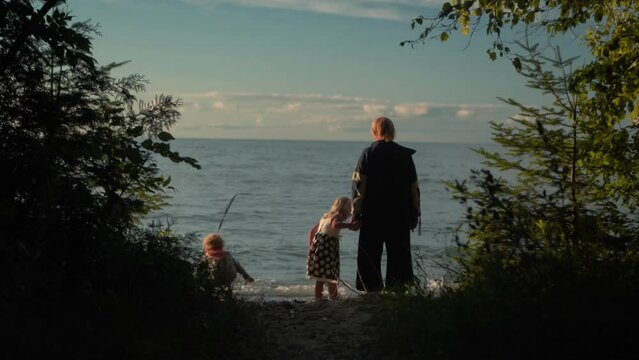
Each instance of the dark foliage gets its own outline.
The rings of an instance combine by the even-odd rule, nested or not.
[[[437,296],[425,293],[420,296],[395,296],[386,299],[389,310],[374,318],[375,323],[383,323],[382,331],[374,340],[374,347],[379,350],[376,356],[401,359],[589,359],[635,359],[637,354],[634,335],[639,317],[639,312],[634,305],[639,299],[639,291],[620,281],[608,282],[624,268],[610,269],[606,272],[599,270],[588,279],[562,274],[563,281],[542,292],[530,291],[527,284],[520,284],[520,288],[496,289],[488,284],[462,290],[447,289]]]
[[[546,56],[538,46],[520,43],[525,53],[519,56],[521,73],[527,78],[529,86],[550,96],[552,104],[541,107],[526,105],[512,99],[503,100],[520,111],[509,123],[492,122],[493,138],[502,147],[500,152],[478,151],[491,169],[473,170],[469,180],[448,183],[455,198],[468,207],[462,225],[467,241],[461,243],[457,258],[456,281],[436,296],[426,289],[414,296],[389,297],[389,312],[377,320],[388,325],[377,340],[382,346],[382,353],[391,357],[412,359],[425,358],[458,359],[471,357],[497,359],[600,359],[637,359],[634,335],[639,319],[635,304],[639,298],[639,229],[636,185],[638,127],[629,121],[621,121],[615,113],[593,113],[590,108],[588,88],[581,83],[582,70],[571,71],[574,59],[562,59],[560,49],[553,49],[552,56]],[[495,168],[503,177],[492,175]]]
[[[137,74],[115,80],[109,72],[121,64],[99,65],[91,54],[91,36],[98,34],[95,26],[87,22],[72,23],[73,17],[60,6],[64,1],[44,1],[10,0],[0,2],[0,166],[3,170],[0,198],[0,323],[6,335],[2,351],[4,358],[29,358],[58,355],[68,358],[227,358],[237,351],[238,326],[249,318],[236,302],[210,297],[210,290],[197,283],[193,275],[193,236],[176,236],[165,227],[138,228],[139,218],[160,205],[171,180],[160,174],[154,158],[161,156],[199,168],[197,161],[171,150],[170,141],[174,138],[167,131],[179,118],[180,100],[161,94],[150,102],[139,101],[136,95],[144,90],[146,80]]]

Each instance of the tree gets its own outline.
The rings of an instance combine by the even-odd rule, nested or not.
[[[513,173],[514,182],[495,177],[488,170],[474,171],[471,181],[476,187],[472,190],[463,182],[450,183],[460,201],[469,204],[467,219],[472,250],[469,261],[461,264],[479,272],[491,270],[491,275],[498,279],[500,271],[519,273],[521,283],[527,283],[524,278],[551,268],[538,262],[550,261],[583,273],[593,274],[588,269],[601,268],[600,263],[623,263],[625,275],[634,274],[631,258],[635,259],[639,229],[638,205],[639,133],[637,127],[639,88],[639,49],[635,46],[639,31],[639,4],[634,1],[557,1],[471,0],[444,3],[440,12],[433,18],[416,17],[412,27],[423,25],[424,29],[418,39],[401,43],[414,45],[435,37],[445,42],[456,29],[468,35],[484,27],[487,34],[496,38],[488,54],[493,61],[499,56],[508,57],[518,71],[528,79],[528,85],[552,97],[552,105],[536,107],[511,99],[503,100],[519,109],[513,125],[493,122],[494,139],[505,151],[497,154],[479,150],[489,167]],[[574,67],[573,59],[563,59],[558,48],[550,47],[552,55],[548,56],[540,46],[528,44],[530,32],[547,32],[549,44],[555,36],[583,30],[585,35],[578,40],[592,53],[592,59],[579,67]],[[503,38],[504,30],[520,28],[525,28],[524,38],[513,41],[525,51],[521,54],[514,53]]]
[[[465,1],[457,0],[444,3],[440,12],[433,18],[417,17],[412,22],[412,27],[424,25],[424,29],[418,39],[400,43],[414,45],[435,37],[445,42],[453,31],[457,30],[467,35],[484,27],[487,35],[496,37],[492,48],[487,50],[491,59],[495,60],[498,56],[510,56],[516,69],[521,69],[521,59],[517,56],[512,56],[511,50],[503,39],[502,34],[505,29],[512,29],[520,25],[533,26],[553,36],[577,30],[585,29],[585,35],[580,39],[593,55],[594,60],[579,70],[572,80],[583,84],[592,95],[585,109],[601,117],[604,124],[617,124],[628,116],[635,120],[639,118],[639,70],[639,49],[635,45],[639,36],[639,3],[633,0],[602,1],[592,0],[573,1],[569,0],[471,0]]]
[[[73,17],[59,6],[65,1],[4,0],[0,2],[0,167],[3,171],[3,185],[0,189],[0,307],[5,344],[3,354],[7,358],[67,357],[76,358],[152,358],[157,359],[231,357],[261,351],[261,335],[248,313],[232,301],[221,301],[210,296],[211,289],[202,286],[193,275],[196,251],[193,246],[194,234],[175,235],[164,225],[139,226],[138,218],[157,206],[171,181],[160,173],[155,159],[161,156],[199,168],[197,160],[183,156],[171,149],[172,135],[167,131],[180,117],[179,108],[181,101],[168,95],[157,95],[150,103],[138,99],[147,81],[139,74],[117,79],[110,75],[111,70],[125,63],[100,66],[91,53],[91,36],[98,34],[96,27],[88,22],[73,23]],[[241,346],[239,338],[250,339],[248,345]]]
[[[448,39],[448,35],[458,29],[464,34],[473,33],[484,26],[487,35],[497,37],[492,48],[487,50],[493,61],[498,55],[509,57],[518,71],[522,69],[521,57],[513,53],[502,38],[503,30],[515,28],[522,25],[546,32],[551,38],[557,35],[583,30],[584,34],[579,40],[592,53],[592,60],[578,69],[567,79],[570,91],[581,93],[581,112],[592,121],[586,125],[589,140],[594,146],[588,157],[602,165],[597,169],[597,175],[606,182],[606,187],[602,189],[602,195],[617,200],[634,213],[639,205],[633,195],[639,190],[636,163],[638,154],[639,140],[636,129],[639,123],[639,49],[636,45],[639,34],[639,3],[632,0],[623,0],[610,2],[589,0],[583,1],[555,0],[550,1],[530,0],[519,1],[509,0],[470,0],[444,3],[440,12],[435,18],[429,19],[420,16],[413,20],[412,26],[425,25],[424,29],[417,40],[402,43],[417,44],[436,36],[443,40]]]
[[[397,351],[396,357],[427,358],[531,358],[552,357],[597,358],[635,358],[637,354],[632,331],[639,319],[635,304],[639,298],[639,228],[637,180],[639,142],[638,129],[630,120],[636,117],[637,88],[636,1],[490,0],[458,0],[446,3],[434,19],[416,18],[412,26],[426,25],[418,40],[402,43],[414,45],[435,37],[445,42],[456,29],[468,35],[485,25],[487,33],[497,37],[488,55],[494,60],[500,55],[510,58],[529,86],[549,96],[550,103],[536,106],[512,99],[501,99],[517,109],[519,113],[506,122],[500,119],[492,122],[493,138],[502,148],[495,152],[478,149],[489,169],[473,170],[469,180],[448,182],[454,197],[468,207],[462,225],[469,238],[459,242],[457,282],[454,287],[444,287],[439,297],[427,292],[421,297],[396,300],[381,339]],[[550,36],[585,27],[589,29],[584,43],[593,52],[593,60],[580,67],[574,58],[565,58],[558,47],[543,48],[528,42],[528,32],[515,41],[517,54],[502,41],[503,29],[519,25],[537,31],[546,29]],[[421,344],[402,352],[401,343]],[[494,168],[501,171],[500,176],[493,175]]]
[[[571,273],[575,276],[591,276],[594,269],[600,269],[602,263],[620,263],[633,269],[639,242],[639,224],[634,206],[637,202],[637,192],[630,192],[615,196],[615,192],[626,179],[619,177],[612,179],[601,177],[601,168],[608,166],[604,158],[595,156],[601,149],[601,145],[591,134],[600,121],[584,110],[588,99],[583,91],[573,88],[571,83],[573,59],[564,59],[559,49],[555,47],[553,58],[545,57],[538,45],[519,43],[525,52],[518,57],[522,60],[521,74],[527,78],[529,86],[551,96],[554,101],[550,105],[538,107],[523,104],[513,99],[501,99],[519,110],[511,120],[514,124],[492,121],[493,140],[502,146],[502,152],[490,152],[484,149],[477,150],[485,159],[484,165],[510,175],[511,181],[496,177],[488,170],[474,171],[471,177],[472,189],[464,182],[449,182],[456,198],[468,206],[465,222],[467,226],[470,243],[468,257],[460,259],[466,275],[473,279],[488,277],[495,281],[503,281],[512,287],[538,286],[552,286],[552,282]],[[623,160],[627,166],[637,168],[639,164],[636,156]]]
[[[171,181],[161,175],[155,161],[157,155],[198,167],[197,161],[171,150],[170,142],[174,138],[167,131],[180,117],[179,108],[181,101],[168,95],[159,95],[151,102],[138,101],[137,94],[144,91],[146,81],[141,75],[132,75],[119,79],[111,78],[110,71],[123,63],[100,66],[91,54],[91,36],[99,33],[96,27],[87,22],[72,23],[73,17],[58,6],[65,1],[46,1],[39,10],[34,7],[35,1],[13,0],[0,2],[0,139],[0,165],[4,174],[4,184],[0,191],[0,262],[10,276],[3,281],[4,288],[29,292],[39,284],[17,274],[38,268],[42,271],[69,271],[79,276],[87,275],[83,265],[72,270],[72,264],[85,264],[111,241],[122,238],[140,216],[151,210]]]

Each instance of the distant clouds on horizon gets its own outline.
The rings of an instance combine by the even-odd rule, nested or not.
[[[405,34],[398,28],[408,30],[409,21],[416,16],[436,14],[444,0],[96,0],[74,0],[83,4],[87,14],[102,14],[115,35],[100,44],[111,58],[119,56],[136,46],[135,60],[142,63],[145,74],[160,81],[158,92],[174,94],[183,100],[182,118],[171,131],[175,136],[193,138],[355,140],[370,140],[369,124],[377,116],[388,116],[396,123],[398,141],[490,143],[491,134],[490,121],[507,122],[517,113],[515,109],[485,95],[512,90],[514,82],[499,74],[499,68],[486,70],[477,59],[460,59],[459,52],[438,50],[437,56],[426,58],[430,66],[426,70],[417,53],[393,52]],[[330,41],[298,49],[290,44],[303,44],[309,35],[313,39],[328,38],[326,30],[335,26],[342,31],[343,41]],[[255,34],[266,35],[256,50],[265,61],[252,61],[256,55],[247,50],[247,44],[253,44]],[[148,8],[148,17],[139,23],[129,18],[121,20],[119,16]],[[265,21],[243,30],[241,22],[256,16]],[[175,42],[162,42],[155,29],[162,29]],[[470,74],[458,70],[468,68],[468,61],[474,61],[478,69]],[[171,21],[178,25],[169,33],[163,26]],[[304,70],[309,62],[318,65],[307,75]],[[314,26],[298,30],[300,21],[308,22]],[[429,79],[427,84],[416,79],[416,72]],[[432,89],[445,82],[441,95]],[[218,91],[204,91],[216,82]],[[122,23],[127,24],[126,31],[119,32]],[[174,69],[176,63],[183,63],[183,69]],[[383,51],[383,56],[372,58],[378,51]],[[384,43],[379,37],[388,33]],[[368,91],[378,85],[380,91]],[[475,73],[489,76],[475,77]]]
[[[253,129],[255,137],[277,138],[278,132],[284,131],[298,138],[307,139],[323,139],[364,140],[369,137],[368,131],[371,120],[378,116],[389,116],[396,124],[399,134],[411,141],[450,141],[445,134],[451,132],[462,141],[489,141],[489,121],[504,122],[514,115],[514,109],[504,104],[445,104],[426,102],[396,102],[380,99],[372,99],[339,95],[232,92],[211,91],[207,92],[182,94],[184,104],[182,111],[189,121],[183,120],[176,127],[176,134],[188,137],[210,137],[203,134],[209,134],[213,137],[233,137],[233,131],[240,130],[250,138]]]

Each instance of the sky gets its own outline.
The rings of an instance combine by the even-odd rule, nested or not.
[[[101,64],[130,61],[113,74],[119,76],[134,73],[142,74],[150,81],[141,99],[151,100],[157,94],[170,94],[183,100],[182,118],[170,132],[177,138],[334,140],[370,140],[370,122],[378,116],[388,116],[394,121],[397,131],[397,142],[423,142],[490,143],[489,121],[505,122],[517,112],[497,98],[513,98],[527,104],[537,105],[545,101],[541,95],[525,86],[525,81],[505,58],[492,62],[485,53],[493,40],[477,34],[471,40],[456,32],[447,43],[433,40],[423,45],[400,47],[400,42],[417,38],[420,30],[410,30],[410,20],[419,15],[434,16],[441,7],[442,0],[68,0],[66,5],[78,21],[89,20],[100,25],[101,36],[93,38],[94,55]]]

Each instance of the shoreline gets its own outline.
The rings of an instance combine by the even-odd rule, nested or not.
[[[370,320],[385,309],[378,295],[365,295],[360,297],[346,298],[334,300],[289,300],[254,302],[249,303],[256,311],[257,320],[264,329],[266,336],[265,340],[266,347],[269,351],[265,358],[272,359],[366,359],[372,356],[375,349],[370,347],[368,335],[374,326]]]
[[[240,282],[236,283],[233,287],[233,293],[238,299],[252,301],[292,301],[301,302],[314,301],[314,289],[315,283],[310,281],[306,283],[293,283],[289,284],[283,283],[273,283],[272,281],[257,279],[255,283],[247,284]],[[340,299],[350,299],[357,298],[361,296],[343,285],[338,286],[338,292]],[[323,295],[328,299],[328,293],[326,288]]]

